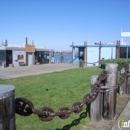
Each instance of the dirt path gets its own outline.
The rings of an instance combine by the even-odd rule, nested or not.
[[[94,122],[92,123],[91,121],[90,125],[85,129],[88,130],[111,130],[111,129],[115,122],[118,117],[122,111],[124,107],[125,107],[127,103],[130,99],[130,96],[127,95],[123,96],[121,98],[121,96],[117,98],[116,113],[116,115],[114,119],[112,120],[103,120],[103,118],[100,122],[96,123]]]

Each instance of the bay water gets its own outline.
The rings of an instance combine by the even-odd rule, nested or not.
[[[72,60],[72,54],[62,54],[63,58],[63,62],[62,63],[70,63]],[[61,63],[60,55],[59,53],[54,53],[54,59],[55,63]]]

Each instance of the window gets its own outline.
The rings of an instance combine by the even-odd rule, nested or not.
[[[130,47],[128,47],[128,58],[130,58]]]
[[[120,58],[126,58],[127,54],[127,47],[121,47],[120,50]]]
[[[24,58],[24,56],[22,55],[18,55],[18,60],[23,60]]]

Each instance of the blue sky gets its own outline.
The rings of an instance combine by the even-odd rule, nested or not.
[[[121,38],[120,34],[122,26],[123,31],[130,31],[130,0],[0,0],[0,40],[2,43],[2,39],[7,39],[9,44],[20,44],[25,43],[25,37],[28,37],[29,44],[34,40],[35,45],[44,45],[47,49],[62,50],[71,50],[70,46],[73,40],[75,44],[82,45],[86,40],[90,44],[101,41],[114,41],[122,39]],[[130,44],[130,38],[123,39]]]

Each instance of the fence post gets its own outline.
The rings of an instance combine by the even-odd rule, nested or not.
[[[114,118],[116,111],[116,89],[113,89],[113,90],[105,92],[103,96],[104,96],[103,107],[103,118],[106,119],[110,120]],[[108,63],[110,64],[106,64],[107,77],[106,86],[106,87],[108,86],[114,88],[112,87],[116,86],[117,80],[118,64],[114,63]]]
[[[84,67],[84,63],[82,59],[80,59],[79,62],[79,68],[83,68]]]
[[[126,81],[126,94],[129,95],[130,95],[130,75],[128,75]],[[130,63],[129,65],[129,74],[130,72]]]
[[[14,90],[15,92],[14,88],[15,90],[14,86],[10,85],[2,85],[4,84],[0,85],[0,130],[15,130],[15,118],[14,103]]]
[[[100,66],[101,56],[101,42],[100,40],[99,47],[99,64]]]
[[[126,78],[123,84],[122,83],[119,89],[119,91],[120,95],[124,95],[126,92]],[[123,68],[122,68],[120,73],[120,77],[123,77],[121,76],[125,73],[125,69]]]
[[[87,65],[87,62],[86,64],[87,60],[87,41],[85,41],[84,44],[84,65]]]
[[[90,118],[92,122],[97,122],[101,120],[102,118],[102,99],[101,101],[102,97],[102,95],[99,91],[97,94],[96,92],[94,96],[96,97],[94,101],[91,103],[90,114]],[[98,76],[92,76],[91,79],[91,89],[93,89],[92,86],[93,88],[93,83],[94,85],[97,81]]]

